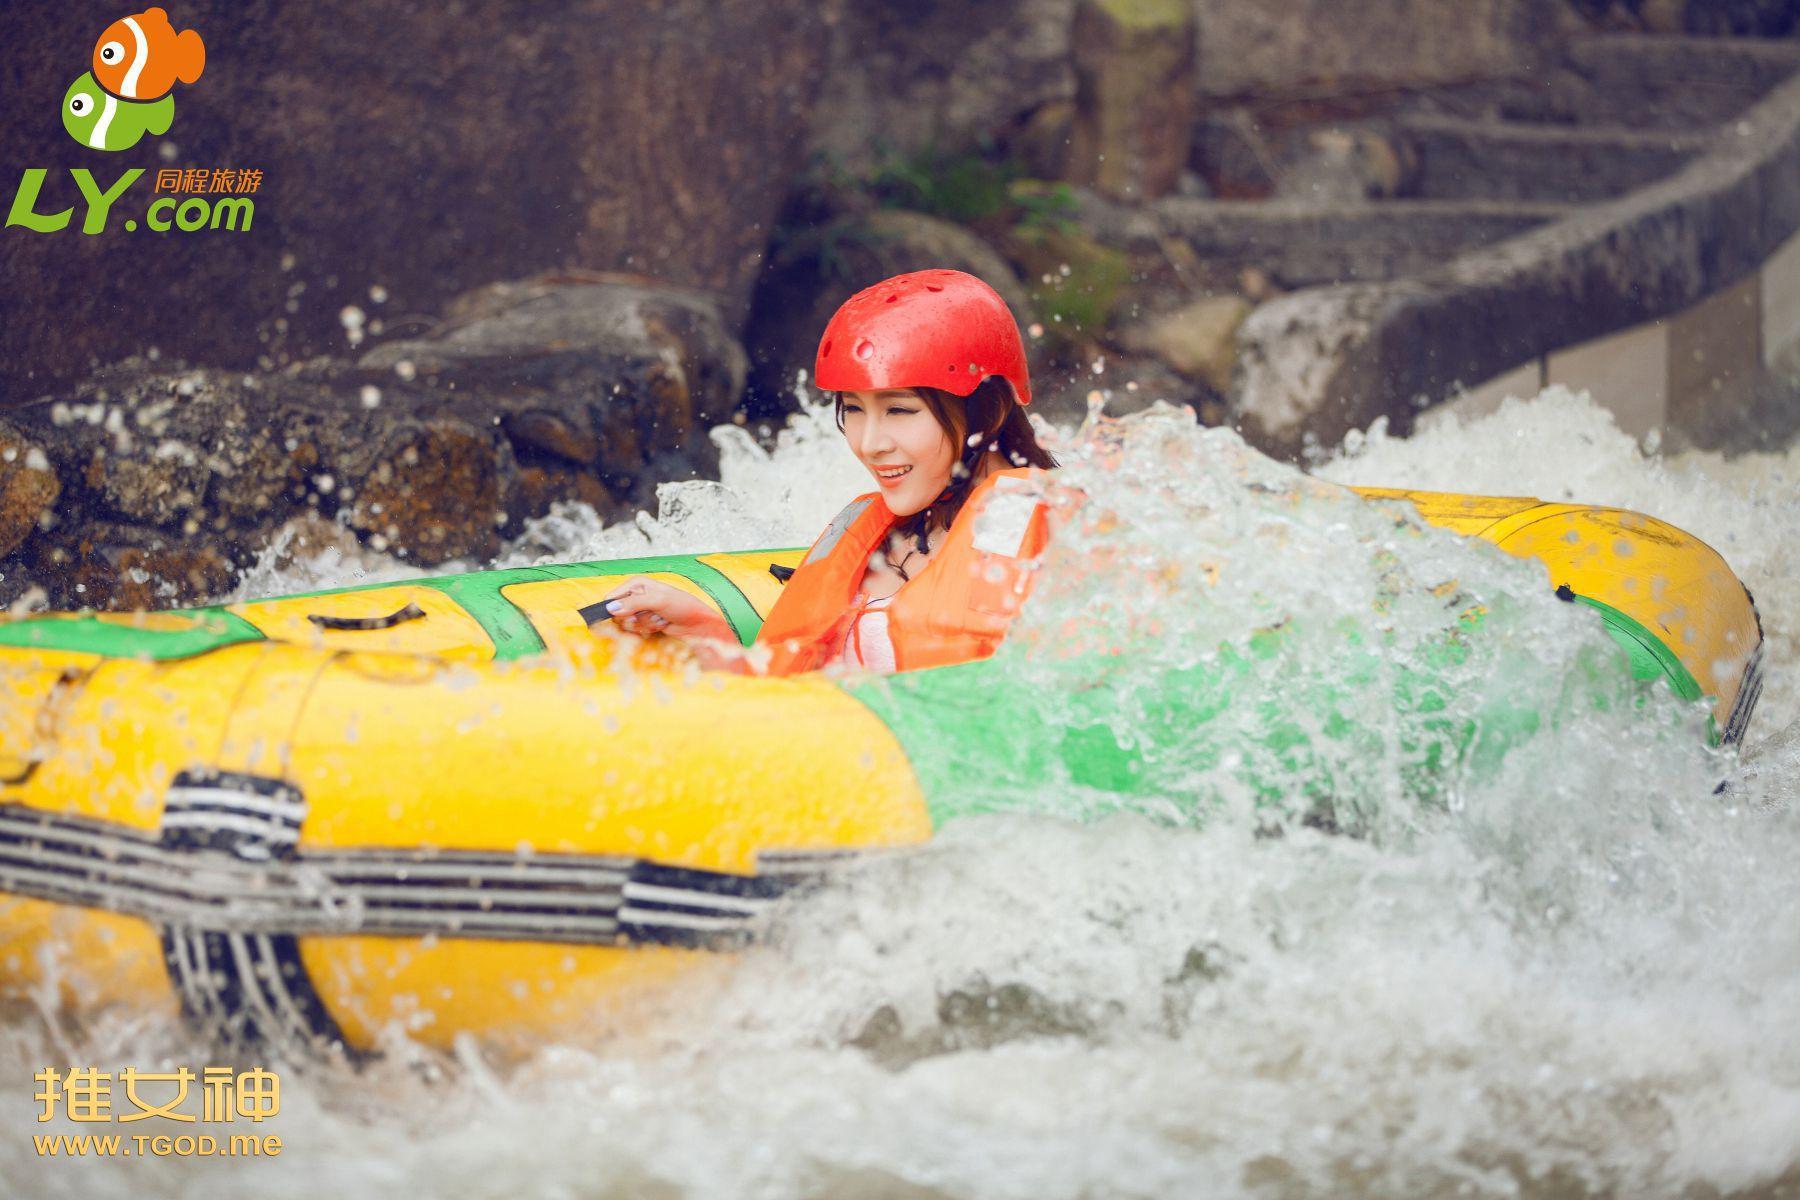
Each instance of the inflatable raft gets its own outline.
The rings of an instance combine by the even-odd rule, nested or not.
[[[179,612],[37,616],[0,624],[0,998],[55,993],[77,1015],[115,1005],[180,1012],[226,1040],[365,1053],[392,1027],[439,1046],[462,1033],[526,1045],[591,1023],[595,1012],[745,939],[782,893],[853,855],[917,843],[967,806],[957,777],[982,753],[1026,788],[1126,795],[1155,788],[1142,745],[1111,736],[1090,693],[1094,722],[1033,723],[1020,749],[989,731],[970,698],[1003,714],[1010,682],[991,660],[888,678],[735,676],[684,669],[669,648],[594,636],[590,608],[630,575],[652,575],[703,598],[749,643],[803,551],[781,550],[544,566],[375,585]],[[1633,677],[1705,706],[1714,741],[1741,739],[1760,689],[1761,633],[1751,598],[1717,553],[1684,532],[1634,512],[1531,500],[1367,490],[1369,498],[1410,500],[1427,522],[1542,562],[1559,597],[1596,612]],[[1224,709],[1233,658],[1171,699],[1160,720],[1185,738]],[[1426,761],[1447,768],[1493,732],[1446,720]],[[1412,671],[1393,684],[1417,708],[1432,685]],[[1461,613],[1445,653],[1483,617]]]

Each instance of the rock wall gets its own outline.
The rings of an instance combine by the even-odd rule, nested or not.
[[[31,279],[31,288],[11,287],[0,335],[0,407],[25,402],[90,369],[155,346],[170,357],[250,368],[346,347],[342,310],[355,305],[392,333],[463,291],[499,279],[572,266],[637,272],[714,294],[731,324],[741,322],[772,225],[799,162],[839,0],[587,0],[550,6],[520,0],[424,5],[318,0],[300,7],[266,0],[183,0],[178,24],[202,31],[209,53],[203,78],[179,92],[172,132],[116,154],[97,154],[73,142],[57,114],[66,86],[84,71],[96,37],[121,11],[112,0],[0,5],[0,45],[7,46],[6,103],[0,122],[0,203],[10,203],[23,167],[50,168],[41,212],[80,202],[67,169],[85,166],[109,181],[130,166],[152,172],[135,186],[141,212],[158,166],[260,168],[265,172],[250,233],[126,233],[120,212],[103,235],[0,230],[9,281]]]
[[[1060,142],[1068,136],[1077,89],[1078,44],[1076,0],[923,0],[905,5],[851,4],[833,32],[830,72],[813,137],[814,150],[855,167],[891,151],[907,153],[932,145],[962,147],[984,136],[1015,144],[1048,134]],[[1531,73],[1557,44],[1589,24],[1564,0],[1301,0],[1279,5],[1237,0],[1184,0],[1192,7],[1198,40],[1197,92],[1202,103],[1254,94],[1260,99],[1324,97],[1349,91],[1402,89]],[[1100,6],[1132,18],[1155,15],[1180,0],[1108,0]]]
[[[1077,0],[914,0],[901,4],[863,0],[848,4],[832,28],[829,69],[813,135],[814,151],[853,168],[867,164],[889,150],[912,151],[930,146],[963,149],[982,137],[1022,124],[1040,106],[1073,98],[1075,83],[1071,54],[1071,28]]]

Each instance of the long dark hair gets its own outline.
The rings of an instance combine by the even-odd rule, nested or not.
[[[975,486],[974,470],[989,451],[998,451],[1011,467],[1055,468],[1060,464],[1040,444],[1022,405],[1018,403],[1010,383],[998,376],[988,377],[966,399],[936,388],[912,387],[941,428],[962,449],[949,485],[941,496],[923,511],[903,520],[896,528],[903,536],[913,537],[922,550],[933,528],[949,529]],[[834,398],[837,428],[845,429],[844,402],[841,392]]]

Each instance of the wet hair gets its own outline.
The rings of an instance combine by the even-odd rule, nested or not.
[[[998,451],[1011,467],[1057,468],[1057,460],[1040,445],[1023,406],[1018,404],[1011,385],[1002,377],[989,376],[967,398],[929,387],[911,388],[952,442],[962,448],[950,482],[942,495],[924,510],[899,522],[896,531],[922,545],[934,528],[949,529],[975,486],[974,470],[988,451]],[[841,432],[845,423],[843,394],[835,396],[836,423]]]

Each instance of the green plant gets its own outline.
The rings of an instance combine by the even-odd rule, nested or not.
[[[933,144],[910,154],[886,154],[866,178],[866,188],[884,207],[905,208],[970,226],[1010,227],[1068,219],[1074,208],[1073,194],[1067,186],[1028,180],[1018,158],[1001,155],[985,140],[972,149],[947,151]]]

